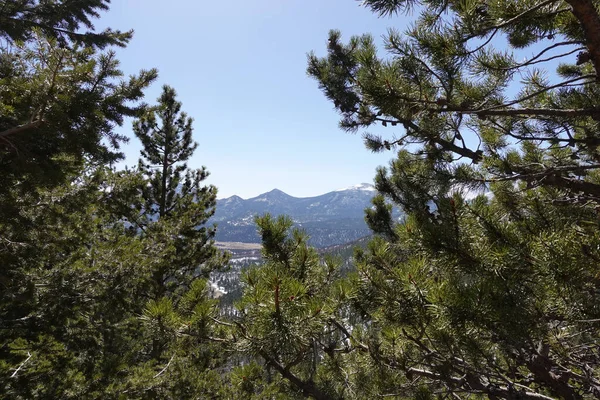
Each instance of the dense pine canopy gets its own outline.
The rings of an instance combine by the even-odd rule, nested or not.
[[[0,397],[10,399],[375,399],[588,399],[600,397],[600,78],[600,1],[443,1],[363,0],[362,5],[378,15],[414,18],[406,32],[390,30],[382,50],[369,34],[343,40],[341,32],[331,31],[325,55],[309,54],[307,71],[341,115],[340,127],[350,132],[362,131],[369,150],[395,152],[395,158],[374,177],[378,193],[364,216],[374,235],[366,247],[355,249],[350,272],[342,259],[323,255],[307,244],[307,236],[286,216],[258,216],[255,221],[262,240],[262,262],[242,272],[242,295],[225,309],[208,282],[212,273],[228,267],[228,255],[215,248],[215,226],[209,221],[215,210],[217,188],[206,184],[207,168],[192,170],[187,164],[198,145],[193,123],[172,87],[165,85],[156,103],[144,104],[144,92],[158,77],[153,68],[125,79],[111,46],[125,46],[132,34],[110,30],[95,32],[92,22],[111,3],[105,0],[0,1]],[[118,145],[129,138],[114,131],[132,117],[131,137],[143,145],[137,168],[116,171],[113,163],[123,158]],[[401,219],[391,210],[401,208]]]
[[[355,309],[366,317],[365,345],[386,378],[383,386],[375,386],[370,394],[486,396],[490,398],[577,398],[598,396],[598,248],[598,95],[598,3],[590,1],[447,2],[367,1],[362,4],[383,16],[418,9],[419,16],[407,32],[390,31],[385,43],[387,55],[380,57],[371,36],[354,37],[344,44],[338,31],[330,32],[327,57],[310,56],[308,71],[342,114],[341,127],[349,131],[381,125],[390,135],[365,134],[366,145],[374,151],[398,150],[398,157],[379,171],[374,181],[380,194],[365,217],[378,237],[366,251],[357,254],[357,272],[352,284],[356,291]],[[392,221],[387,201],[406,210],[406,218],[400,222]],[[532,50],[535,55],[522,61],[523,49]]]

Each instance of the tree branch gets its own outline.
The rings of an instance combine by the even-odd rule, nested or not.
[[[156,378],[163,374],[168,368],[173,360],[175,356],[175,354],[172,355],[172,356],[165,367],[152,378]]]
[[[480,117],[483,116],[516,116],[520,115],[529,116],[543,116],[566,117],[593,116],[600,116],[600,109],[596,108],[582,109],[554,109],[532,108],[495,109],[489,109],[480,111],[476,110],[467,110],[453,109],[449,107],[448,109],[440,111],[446,111],[459,112],[467,114],[474,114]]]
[[[28,356],[18,367],[13,373],[13,374],[9,377],[14,378],[18,375],[17,374],[23,367],[31,358],[32,356],[30,352],[28,350]]]
[[[362,350],[365,351],[369,351],[369,347],[354,338],[345,327],[335,320],[335,319],[331,318],[330,321],[333,324],[349,339],[357,346]]]
[[[600,81],[600,17],[594,1],[590,0],[566,0],[566,2],[572,6],[572,12],[581,24],[586,38],[586,44],[589,51],[592,62],[596,71],[596,81]]]
[[[509,67],[501,68],[497,68],[490,65],[486,63],[481,62],[482,65],[487,68],[499,71],[509,71],[527,66],[549,61],[553,59],[566,56],[582,49],[582,47],[579,47],[564,53],[557,55],[538,60],[542,55],[549,51],[553,49],[561,46],[572,45],[580,45],[584,43],[580,41],[566,41],[564,42],[559,42],[547,47],[536,55],[529,59],[523,62]]]
[[[486,111],[503,108],[523,102],[553,89],[559,88],[571,83],[585,79],[592,78],[597,78],[597,74],[588,74],[579,76],[544,88],[529,94],[523,97],[514,100],[507,103],[497,105],[481,111]],[[589,81],[578,84],[578,85],[582,85],[588,83],[592,83]]]
[[[478,390],[489,395],[500,396],[506,398],[515,398],[515,393],[507,387],[498,386],[492,387],[483,383],[480,379],[473,375],[471,375],[465,378],[446,376],[422,369],[414,368],[409,368],[407,371],[407,375],[415,375],[424,377],[439,381],[452,383],[454,385],[462,386],[466,383],[471,386],[471,390],[468,392],[472,393],[472,389]],[[518,391],[522,398],[536,400],[555,400],[554,398],[533,392],[525,391]]]
[[[4,138],[11,135],[16,134],[32,129],[38,128],[44,122],[41,120],[37,120],[32,122],[17,126],[18,127],[11,128],[6,130],[2,132],[0,132],[0,138]]]
[[[530,13],[534,12],[543,7],[556,2],[556,0],[547,0],[539,4],[538,4],[531,8],[526,10],[510,19],[500,23],[496,25],[490,26],[481,31],[471,35],[462,40],[465,42],[474,38],[487,34],[490,30],[501,29],[519,21],[523,17]]]
[[[313,382],[307,382],[302,380],[278,362],[273,358],[268,355],[269,354],[262,349],[259,353],[267,363],[274,367],[284,378],[288,380],[299,389],[302,390],[303,395],[306,397],[312,396],[317,400],[328,400],[332,398],[323,392],[318,388],[317,388]]]

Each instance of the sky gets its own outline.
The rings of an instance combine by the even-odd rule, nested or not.
[[[339,115],[318,88],[317,82],[306,75],[307,53],[313,50],[319,55],[325,55],[329,29],[340,29],[345,40],[353,35],[371,33],[379,42],[389,27],[404,29],[403,17],[380,18],[354,0],[231,0],[224,2],[189,0],[121,0],[112,2],[111,9],[96,22],[96,28],[132,29],[136,32],[128,48],[116,51],[124,73],[131,76],[141,69],[158,68],[160,78],[147,92],[147,102],[154,103],[165,83],[174,87],[184,110],[194,119],[194,138],[200,144],[188,164],[192,169],[205,165],[211,173],[207,182],[218,187],[220,199],[234,195],[249,198],[276,188],[296,197],[314,196],[363,182],[371,183],[378,165],[386,165],[393,156],[392,152],[373,154],[364,147],[361,134],[351,135],[338,128]],[[140,148],[129,121],[118,131],[131,137],[130,143],[122,147],[127,159],[120,165],[136,165]]]

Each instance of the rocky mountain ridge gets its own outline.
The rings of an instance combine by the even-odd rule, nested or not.
[[[351,187],[334,191],[317,196],[301,198],[293,197],[277,189],[246,200],[236,196],[217,200],[217,207],[216,212],[211,221],[218,224],[216,240],[222,242],[234,242],[257,243],[261,242],[254,223],[254,216],[269,213],[274,216],[285,214],[292,218],[296,226],[305,230],[311,238],[311,245],[318,247],[325,247],[354,241],[371,233],[364,220],[364,210],[372,205],[370,201],[376,192],[371,184],[360,184]]]

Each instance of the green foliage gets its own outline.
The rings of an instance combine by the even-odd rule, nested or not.
[[[51,190],[39,191],[36,205],[20,209],[19,221],[30,229],[23,230],[4,222],[12,236],[5,236],[1,254],[4,267],[1,276],[3,288],[0,298],[0,312],[2,316],[0,391],[10,398],[171,398],[193,397],[204,394],[219,398],[226,382],[219,370],[225,368],[226,354],[211,337],[220,335],[213,322],[217,310],[215,301],[210,298],[206,280],[187,278],[190,287],[178,287],[176,292],[164,292],[163,296],[153,297],[156,288],[155,273],[157,266],[178,262],[173,253],[179,243],[185,249],[177,234],[164,236],[142,234],[131,221],[143,203],[139,196],[140,189],[149,182],[139,173],[90,169]],[[174,271],[185,270],[186,265],[170,264]],[[171,222],[167,226],[175,233],[178,226]]]
[[[122,78],[114,52],[100,54],[90,48],[63,49],[53,40],[38,36],[38,40],[32,44],[4,48],[0,56],[0,185],[6,189],[0,195],[4,206],[1,212],[4,218],[14,219],[19,213],[15,208],[29,196],[36,196],[35,191],[62,183],[73,174],[79,173],[85,162],[98,165],[114,162],[122,155],[116,151],[118,144],[126,138],[114,133],[113,126],[122,124],[125,117],[136,115],[144,106],[138,102],[142,99],[144,89],[156,78],[156,70],[145,71],[126,80]]]
[[[0,5],[0,37],[14,42],[18,41],[27,42],[35,39],[34,31],[39,31],[45,37],[57,40],[63,46],[73,42],[102,48],[108,45],[117,45],[123,47],[132,38],[132,31],[126,32],[115,31],[108,29],[99,33],[95,32],[92,20],[98,17],[100,12],[108,10],[110,0],[79,0],[75,1],[61,0],[54,1],[34,0],[1,0]]]
[[[97,188],[99,176],[93,173],[88,179],[74,178],[64,186],[41,194],[40,202],[32,207],[21,209],[21,219],[30,229],[13,232],[14,236],[4,237],[1,309],[3,324],[1,342],[3,365],[2,391],[12,398],[75,398],[99,389],[103,382],[92,378],[101,372],[106,377],[117,373],[122,368],[123,358],[115,356],[129,354],[136,346],[130,339],[133,332],[140,328],[140,322],[133,314],[145,300],[145,294],[149,287],[149,276],[144,267],[149,261],[143,254],[143,244],[140,239],[126,233],[126,227],[106,211],[105,205],[110,202]]]
[[[350,131],[377,126],[394,130],[394,135],[365,134],[365,142],[372,151],[383,151],[399,147],[446,170],[448,182],[472,187],[498,181],[526,181],[532,186],[544,186],[562,190],[565,201],[576,202],[600,199],[597,178],[592,171],[598,168],[598,116],[596,70],[600,65],[600,55],[595,49],[600,39],[592,34],[585,15],[598,13],[591,2],[569,2],[573,8],[555,2],[509,1],[482,4],[475,1],[426,1],[421,4],[418,17],[405,33],[391,30],[385,39],[386,57],[379,56],[372,38],[368,35],[352,37],[347,44],[342,43],[340,31],[330,32],[327,57],[309,56],[308,73],[318,81],[320,87],[342,115],[341,126]],[[410,10],[418,3],[412,1],[376,0],[362,3],[381,15],[400,13]],[[449,165],[450,161],[458,161],[478,165],[470,170]],[[530,50],[534,55],[521,60]]]
[[[140,168],[149,178],[152,184],[145,194],[147,200],[146,209],[159,213],[159,217],[165,217],[182,210],[181,200],[191,189],[199,190],[198,183],[207,177],[208,173],[204,168],[197,171],[186,171],[187,167],[185,163],[191,156],[197,147],[197,143],[193,142],[192,135],[192,119],[188,117],[186,113],[181,112],[181,103],[176,101],[174,89],[164,85],[162,94],[158,100],[159,105],[149,110],[139,119],[134,124],[134,132],[143,145],[142,156],[139,164]],[[161,121],[161,127],[157,125],[156,117],[157,113]],[[182,182],[182,172],[188,172],[185,176],[185,182]],[[177,191],[182,183],[181,194]],[[196,187],[191,186],[196,183]]]
[[[195,170],[188,169],[186,162],[192,155],[197,146],[192,137],[192,120],[182,111],[174,89],[165,85],[156,107],[149,108],[134,124],[134,132],[143,144],[139,166],[139,170],[147,181],[141,188],[141,206],[136,217],[141,234],[153,238],[158,247],[154,249],[161,254],[154,269],[155,291],[158,297],[164,294],[166,290],[171,291],[187,287],[197,275],[207,276],[214,269],[227,265],[227,255],[218,251],[213,242],[216,226],[206,226],[208,219],[214,214],[216,202],[216,186],[202,186],[202,182],[209,176],[205,167]],[[157,115],[160,120],[160,126],[157,122]]]
[[[0,55],[0,259],[0,397],[13,399],[54,398],[224,398],[228,392],[225,371],[226,354],[217,340],[221,332],[213,324],[217,305],[209,296],[206,279],[194,279],[227,261],[212,245],[213,227],[203,226],[214,211],[216,188],[199,186],[207,171],[187,171],[183,163],[192,152],[190,125],[185,151],[167,160],[170,190],[163,191],[171,203],[158,220],[152,218],[152,204],[160,204],[147,190],[153,183],[151,170],[115,172],[108,166],[122,157],[117,146],[127,138],[113,132],[128,117],[150,115],[142,101],[144,89],[157,77],[154,69],[123,80],[114,52],[100,53],[98,49],[110,45],[125,45],[130,35],[109,30],[95,34],[90,19],[106,8],[108,1],[34,1],[0,2],[0,33],[7,42]],[[179,137],[171,137],[165,146],[172,146]],[[162,274],[158,287],[157,275]]]
[[[208,175],[207,169],[190,170],[186,164],[196,148],[191,120],[181,109],[174,90],[166,85],[154,108],[140,104],[144,90],[156,77],[154,69],[123,81],[113,52],[98,53],[106,45],[125,45],[130,34],[110,31],[94,34],[91,20],[109,4],[108,0],[0,2],[0,34],[7,42],[0,55],[0,374],[2,398],[74,398],[155,399],[159,398],[326,399],[404,398],[579,399],[600,397],[600,274],[598,114],[597,71],[600,66],[597,3],[589,1],[514,2],[365,0],[363,4],[382,16],[416,9],[421,13],[407,32],[390,31],[385,44],[389,57],[381,58],[371,36],[354,37],[345,45],[339,32],[331,32],[326,58],[310,55],[308,71],[342,114],[341,127],[352,131],[377,125],[403,131],[393,139],[369,133],[364,137],[368,148],[378,151],[400,148],[390,167],[378,169],[375,181],[378,193],[365,218],[376,235],[366,246],[355,250],[355,271],[344,270],[338,258],[320,255],[288,218],[257,217],[264,262],[243,273],[243,294],[234,312],[220,312],[218,300],[211,298],[208,274],[228,261],[213,245],[215,226],[206,226],[215,209],[216,187],[201,185]],[[114,126],[131,116],[143,149],[138,169],[115,172],[109,165],[120,157]],[[406,212],[400,222],[392,216],[392,204]],[[521,62],[520,51],[535,48],[534,56]],[[490,45],[505,40],[502,51]]]
[[[587,379],[565,378],[581,368],[589,368],[594,375],[599,361],[586,355],[598,346],[595,342],[598,332],[593,321],[597,320],[596,278],[595,255],[583,249],[598,248],[597,221],[594,211],[560,205],[551,206],[552,194],[539,190],[526,193],[506,185],[494,189],[495,198],[489,200],[482,196],[469,203],[456,195],[439,199],[436,213],[425,219],[414,212],[396,230],[399,240],[390,243],[383,240],[375,241],[368,251],[358,258],[359,271],[355,281],[360,293],[356,307],[377,322],[375,342],[369,345],[391,370],[403,371],[409,378],[419,376],[438,391],[482,391],[490,396],[510,397],[510,391],[517,387],[526,396],[535,397],[537,391],[566,398],[595,391]],[[545,369],[551,369],[555,375],[544,374]],[[583,353],[574,350],[581,345]]]
[[[306,235],[296,229],[291,229],[293,221],[283,216],[276,219],[267,214],[256,219],[263,242],[264,265],[248,270],[242,279],[246,285],[243,296],[238,306],[240,317],[235,323],[234,337],[238,338],[236,345],[239,350],[247,354],[261,358],[266,364],[289,382],[296,393],[317,398],[339,398],[340,394],[334,384],[327,379],[322,379],[319,373],[320,363],[326,349],[329,349],[329,357],[335,358],[334,349],[343,344],[344,337],[338,330],[337,325],[341,326],[337,320],[343,316],[335,293],[340,275],[340,263],[332,258],[322,261],[315,249],[308,247]]]
[[[94,48],[123,43],[124,38],[90,37],[89,47],[78,46],[76,38],[66,47],[64,33],[49,34],[47,30],[31,30],[29,23],[53,23],[53,28],[77,28],[97,7],[94,2],[3,2],[1,33],[9,40],[0,53],[0,187],[0,260],[1,264],[0,317],[2,321],[0,340],[0,393],[7,398],[67,398],[98,397],[110,386],[118,386],[128,365],[137,363],[136,354],[140,347],[135,338],[142,325],[138,317],[150,286],[148,243],[131,233],[118,210],[119,185],[113,185],[116,177],[103,167],[120,158],[117,145],[126,138],[114,133],[114,127],[143,109],[143,90],[157,77],[154,69],[123,80],[114,52],[100,53]]]
[[[377,235],[365,250],[356,251],[357,272],[344,283],[354,319],[346,321],[353,338],[353,351],[344,367],[346,385],[360,397],[387,396],[401,398],[482,398],[577,399],[599,397],[598,319],[598,202],[598,78],[600,38],[590,22],[598,20],[598,5],[594,1],[542,2],[525,1],[513,2],[365,0],[363,4],[382,16],[418,9],[419,15],[405,34],[391,30],[384,43],[389,56],[381,58],[370,36],[353,37],[344,45],[337,30],[330,33],[327,57],[309,56],[308,72],[342,115],[341,126],[349,132],[378,125],[402,133],[392,139],[366,133],[364,142],[373,151],[399,150],[388,168],[379,168],[375,181],[378,192],[366,220]],[[393,221],[388,203],[401,206],[406,214],[402,221]],[[534,55],[522,61],[522,50],[530,50]]]

